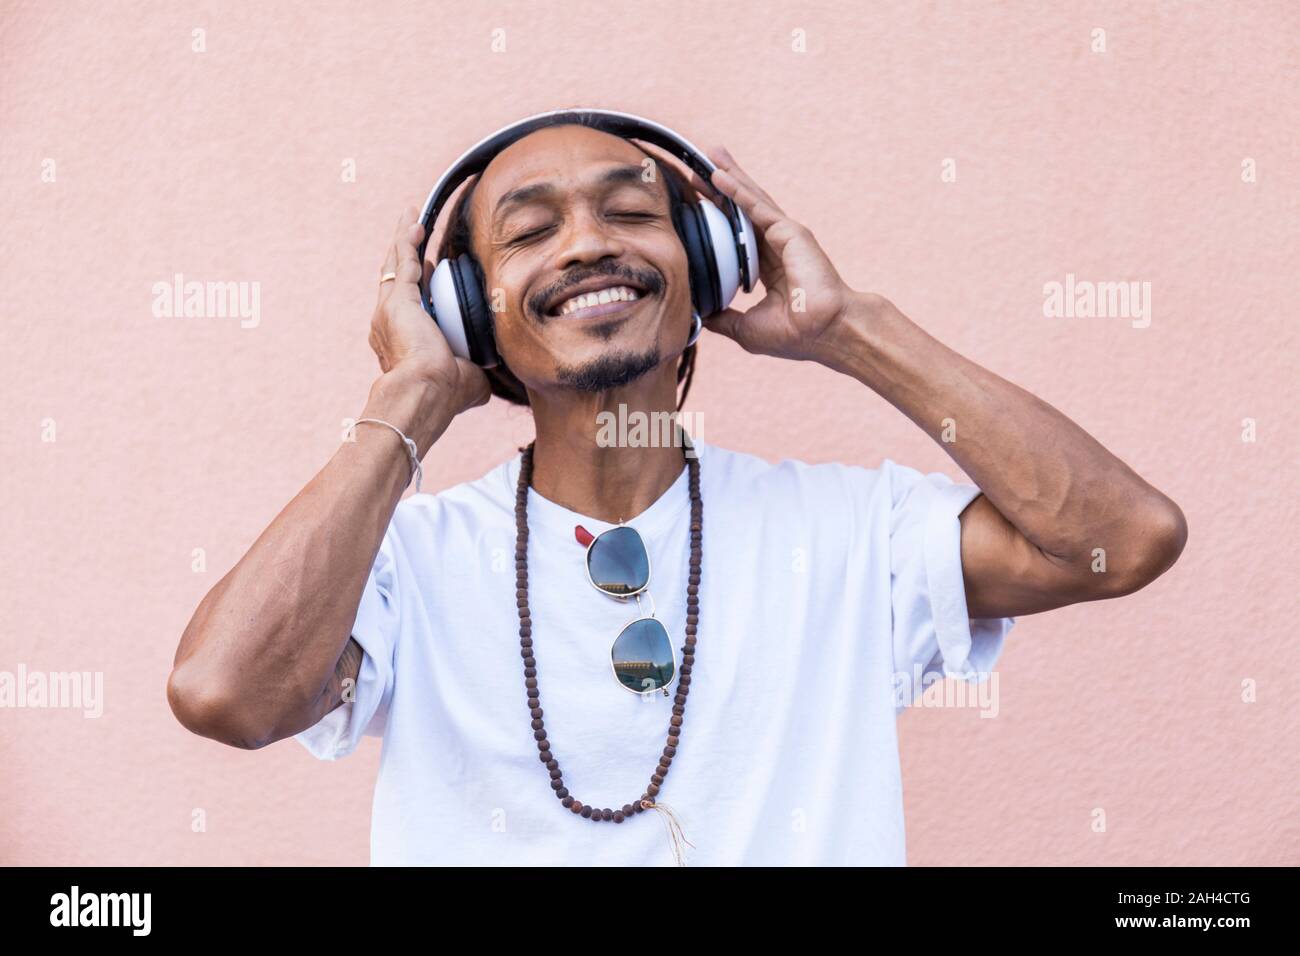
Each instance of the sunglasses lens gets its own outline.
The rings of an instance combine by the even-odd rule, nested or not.
[[[633,691],[646,692],[659,690],[673,679],[675,667],[671,644],[665,627],[656,618],[642,618],[628,624],[615,641],[611,652],[614,671],[619,681]]]
[[[617,596],[626,596],[643,590],[648,585],[649,571],[649,559],[638,531],[629,527],[618,527],[601,534],[590,547],[587,557],[590,576],[596,586],[607,593]]]

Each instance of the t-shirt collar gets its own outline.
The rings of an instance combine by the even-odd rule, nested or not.
[[[651,535],[670,526],[674,519],[689,506],[689,465],[684,462],[681,471],[671,485],[648,507],[639,514],[623,521],[624,525],[632,527],[646,535]],[[578,513],[544,497],[530,486],[528,492],[527,518],[530,528],[544,527],[552,530],[571,535],[579,523],[594,536],[616,524]],[[509,485],[510,500],[514,499],[518,484],[519,471],[522,453],[515,455],[507,464],[505,475]],[[692,437],[691,441],[703,468],[707,454],[707,444]]]

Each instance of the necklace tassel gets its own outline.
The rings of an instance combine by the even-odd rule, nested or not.
[[[642,806],[648,809],[659,811],[666,826],[675,860],[678,866],[687,866],[683,844],[695,849],[695,845],[686,838],[684,831],[678,818],[669,805],[651,801],[642,801]]]

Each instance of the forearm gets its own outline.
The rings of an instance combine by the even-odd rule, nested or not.
[[[298,729],[324,710],[322,696],[343,652],[373,560],[410,476],[408,453],[398,436],[383,426],[364,424],[355,429],[355,442],[344,442],[332,458],[270,524],[239,562],[203,599],[181,639],[168,692],[177,714],[192,730],[243,746],[254,746]],[[422,456],[444,431],[454,414],[440,392],[422,377],[397,369],[376,380],[361,417],[388,420],[416,441]]]
[[[1136,522],[1163,519],[1153,514],[1176,506],[1061,412],[1034,395],[961,356],[925,332],[887,301],[874,296],[861,296],[819,352],[819,361],[871,387],[939,443],[1007,520],[1045,554],[1071,564],[1085,559],[1092,549],[1131,533]]]

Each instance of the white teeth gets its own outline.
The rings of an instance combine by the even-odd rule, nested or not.
[[[614,301],[634,301],[639,298],[639,293],[627,286],[617,286],[595,292],[578,295],[564,302],[559,310],[559,314],[564,315],[599,304],[604,304]]]

